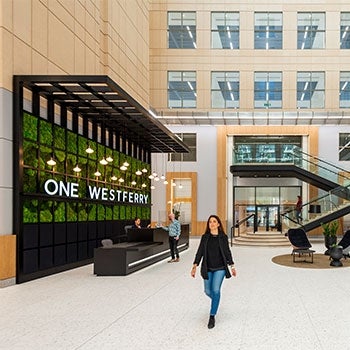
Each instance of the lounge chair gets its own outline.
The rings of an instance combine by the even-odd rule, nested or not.
[[[343,255],[345,258],[350,257],[350,230],[347,230],[342,238],[337,245],[342,247],[343,251]]]
[[[301,228],[298,228],[294,229],[289,229],[288,232],[288,238],[293,247],[292,254],[293,258],[293,262],[304,262],[313,263],[313,255],[315,251],[315,250],[310,249],[312,246],[308,239],[305,231]],[[302,260],[299,259],[302,258]],[[306,259],[309,258],[309,260]]]

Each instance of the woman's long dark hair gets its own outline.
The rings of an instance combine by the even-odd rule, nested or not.
[[[214,214],[210,215],[207,221],[206,229],[205,233],[210,233],[209,222],[211,218],[215,218],[218,222],[219,223],[218,232],[220,234],[226,234],[223,228],[222,223],[220,219],[217,215],[212,215]]]

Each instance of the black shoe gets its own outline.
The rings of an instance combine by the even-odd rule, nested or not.
[[[211,329],[215,327],[215,316],[210,316],[208,324],[208,328]]]

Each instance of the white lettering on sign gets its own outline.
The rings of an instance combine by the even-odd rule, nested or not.
[[[57,181],[53,179],[50,179],[45,182],[44,187],[45,192],[50,195],[56,195],[70,197],[74,198],[78,198],[78,190],[79,184],[77,183],[65,183],[61,181],[57,182]]]
[[[105,188],[105,187],[88,186],[88,197],[93,200],[113,201],[127,203],[148,204],[148,195],[138,193],[130,191],[125,191]],[[57,181],[53,179],[48,179],[44,184],[44,189],[45,193],[51,196],[60,196],[74,198],[79,198],[79,184],[69,182]]]

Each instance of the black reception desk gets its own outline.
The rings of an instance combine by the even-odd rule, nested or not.
[[[143,268],[163,259],[170,256],[168,237],[168,232],[160,228],[144,228],[140,229],[128,229],[127,242],[115,244],[110,247],[99,247],[94,250],[94,274],[101,276],[123,276]],[[178,245],[179,251],[183,251],[189,247],[189,225],[185,224],[181,226],[181,233]]]

